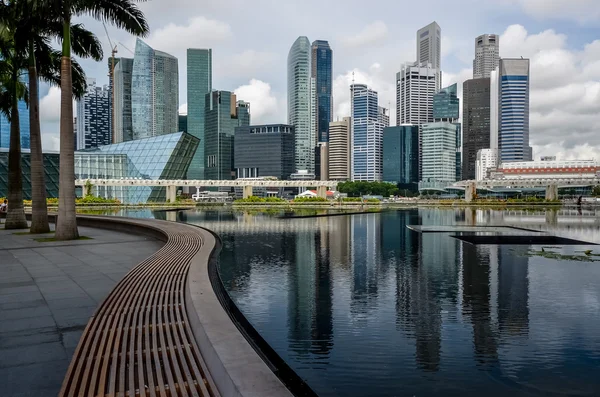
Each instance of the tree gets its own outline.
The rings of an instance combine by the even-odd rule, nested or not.
[[[71,38],[71,20],[73,15],[89,15],[96,19],[110,23],[135,35],[143,36],[147,34],[149,29],[146,19],[133,0],[49,0],[43,3],[49,4],[59,17],[63,26],[61,72],[60,156],[59,197],[59,207],[55,238],[59,240],[72,240],[78,238],[75,203],[75,190],[73,120],[71,60],[72,43]]]
[[[600,185],[596,185],[598,186],[594,186],[592,190],[592,195],[596,197],[600,196]]]
[[[27,228],[27,222],[24,211],[23,204],[22,179],[21,156],[20,127],[18,105],[19,100],[28,100],[27,88],[21,80],[22,69],[24,61],[23,57],[16,51],[14,38],[15,32],[7,25],[1,24],[0,29],[0,54],[2,61],[0,61],[0,110],[11,123],[10,132],[8,175],[8,195],[9,205],[5,225],[5,229],[20,229]]]

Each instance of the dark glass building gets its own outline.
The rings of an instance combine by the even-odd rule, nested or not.
[[[462,180],[469,180],[475,179],[475,168],[477,154],[477,150],[490,148],[490,78],[466,80],[463,85],[463,146],[462,169]]]
[[[249,103],[242,101],[236,102],[236,95],[228,91],[214,91],[206,95],[205,102],[205,127],[204,131],[205,141],[204,149],[205,159],[205,179],[210,180],[227,180],[234,179],[234,135],[236,127],[247,126],[250,124],[250,120]],[[261,155],[268,155],[269,154],[261,150]]]
[[[312,51],[311,77],[315,79],[316,87],[317,129],[317,136],[318,142],[329,142],[329,124],[333,119],[332,81],[332,51],[328,42],[323,40],[317,40],[312,43],[311,51]]]
[[[234,140],[234,166],[237,178],[275,177],[281,180],[289,180],[291,174],[295,172],[295,132],[293,126],[282,124],[246,126],[236,128]]]
[[[58,197],[59,181],[59,153],[43,153],[43,161],[45,173],[46,191],[47,197],[52,198]],[[29,150],[24,149],[21,154],[21,160],[23,187],[23,198],[27,200],[31,200],[31,160]],[[0,148],[0,197],[7,197],[8,191],[8,149]]]
[[[457,96],[457,83],[442,89],[438,93],[434,94],[433,103],[433,117],[434,121],[443,121],[454,122],[459,119],[460,115],[459,103],[459,99]]]
[[[186,115],[181,115],[181,113],[178,117],[178,132],[188,132],[188,116]]]
[[[187,52],[187,122],[186,131],[200,140],[200,143],[188,171],[188,179],[204,179],[205,165],[204,151],[205,139],[205,107],[206,95],[212,91],[212,49],[199,49],[189,48]]]
[[[418,188],[419,176],[419,127],[415,125],[401,125],[403,126],[388,127],[383,130],[383,181],[398,184],[401,189],[409,189],[415,192]]]

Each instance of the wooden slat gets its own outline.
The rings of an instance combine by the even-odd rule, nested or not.
[[[168,237],[166,244],[157,252],[132,269],[114,288],[90,320],[80,340],[64,380],[59,396],[111,396],[132,397],[159,396],[163,397],[179,396],[183,397],[220,396],[203,360],[190,328],[185,305],[185,290],[191,259],[201,248],[203,243],[200,233],[188,228],[183,234],[179,225],[163,222],[160,227]],[[139,224],[149,224],[144,220],[131,220]]]

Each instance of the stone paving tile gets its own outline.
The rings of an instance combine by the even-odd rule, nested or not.
[[[0,230],[0,397],[29,396],[55,396],[59,391],[66,370],[84,329],[99,304],[130,269],[162,247],[163,243],[140,236],[88,228],[80,228],[80,234],[94,239],[69,242],[38,243],[32,235],[14,235],[12,231]]]

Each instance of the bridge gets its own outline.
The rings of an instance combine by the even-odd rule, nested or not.
[[[127,186],[166,187],[166,199],[171,202],[175,202],[177,187],[182,186],[186,186],[199,188],[206,187],[239,187],[243,188],[243,197],[247,198],[253,195],[253,187],[290,188],[294,187],[301,188],[316,188],[318,197],[327,198],[327,190],[336,190],[338,183],[337,181],[297,180],[284,180],[248,179],[224,180],[152,180],[146,179],[125,178],[121,179],[79,179],[75,180],[75,186],[79,186],[84,187],[88,182],[95,186]]]
[[[558,188],[567,188],[581,186],[593,186],[600,185],[600,177],[596,176],[591,176],[587,177],[584,176],[580,177],[556,178],[521,178],[478,180],[469,180],[457,182],[448,187],[465,188],[465,198],[467,202],[471,202],[478,188],[491,188],[495,187],[510,188],[536,188],[534,187],[546,188],[546,199],[551,200],[558,199]]]

